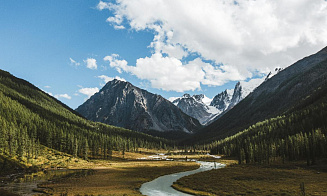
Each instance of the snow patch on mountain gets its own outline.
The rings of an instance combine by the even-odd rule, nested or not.
[[[218,94],[212,99],[202,94],[196,95],[191,96],[190,94],[185,94],[181,97],[170,97],[168,100],[181,109],[185,113],[199,120],[202,125],[209,124],[218,118],[222,114],[233,108],[237,104],[253,91],[257,87],[263,82],[267,80],[268,74],[267,77],[258,78],[252,79],[248,81],[241,81],[236,84],[234,89],[228,89]],[[276,68],[276,72],[271,72],[271,75],[278,73],[281,70]]]

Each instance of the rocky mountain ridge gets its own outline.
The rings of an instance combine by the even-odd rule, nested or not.
[[[216,120],[221,115],[228,111],[232,108],[248,95],[256,86],[260,84],[264,80],[259,80],[253,85],[249,85],[245,82],[237,82],[234,89],[228,89],[218,94],[212,99],[209,98],[202,94],[192,96],[188,94],[184,94],[182,97],[174,99],[172,102],[174,104],[178,107],[185,113],[199,120],[200,124],[207,125]]]
[[[115,80],[110,81],[97,93],[92,96],[84,103],[75,110],[83,115],[87,119],[129,129],[143,132],[154,131],[166,132],[167,131],[181,131],[187,133],[193,133],[202,127],[197,120],[185,114],[173,104],[161,96],[149,92],[132,85],[131,83],[115,79]]]

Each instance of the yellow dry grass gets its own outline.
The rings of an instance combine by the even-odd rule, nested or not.
[[[325,196],[327,195],[327,180],[326,163],[322,163],[315,167],[306,167],[304,163],[289,163],[284,165],[280,164],[267,166],[257,165],[233,165],[226,168],[204,172],[182,178],[175,183],[174,187],[184,192],[200,195],[219,195],[223,196],[227,195],[231,196],[238,195],[293,195],[301,195],[300,183],[304,183],[306,195]]]
[[[95,174],[84,177],[62,179],[50,184],[42,185],[42,187],[46,187],[51,189],[50,193],[54,195],[103,195],[141,195],[138,190],[143,183],[150,181],[160,176],[183,171],[192,170],[198,168],[197,164],[193,162],[184,162],[162,161],[131,161],[127,162],[112,162],[107,168],[104,163],[94,163]]]

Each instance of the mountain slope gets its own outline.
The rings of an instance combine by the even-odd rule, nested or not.
[[[77,111],[88,119],[95,121],[126,128],[138,131],[145,132],[154,130],[163,132],[170,131],[182,131],[188,133],[193,133],[201,127],[201,126],[197,120],[185,114],[178,108],[170,102],[159,95],[153,94],[132,85],[131,83],[118,80],[114,80],[109,82],[97,93],[76,109]]]
[[[213,123],[206,127],[194,136],[198,140],[211,140],[214,138],[222,138],[229,136],[238,132],[257,122],[262,121],[268,118],[276,116],[289,109],[300,100],[310,95],[313,90],[326,83],[327,79],[327,47],[317,53],[301,60],[288,67],[264,82],[258,87],[247,97],[220,118]],[[194,137],[191,141],[195,141]]]
[[[218,154],[224,154],[228,156],[238,157],[240,163],[270,163],[273,161],[282,159],[284,161],[289,160],[291,161],[305,159],[307,160],[307,165],[316,164],[316,159],[326,157],[327,153],[327,88],[326,83],[312,91],[310,95],[298,101],[291,109],[279,116],[262,121],[252,125],[246,129],[232,136],[216,142],[214,142],[210,145],[211,153]]]
[[[174,104],[183,111],[183,112],[196,119],[198,119],[201,124],[205,124],[208,118],[209,118],[213,115],[211,114],[218,112],[214,107],[206,105],[203,101],[204,98],[205,100],[205,96],[203,94],[190,96],[189,94],[184,94],[183,97],[175,99],[172,103]]]
[[[89,157],[104,158],[109,158],[111,150],[124,150],[129,151],[136,150],[140,147],[151,148],[161,148],[163,143],[170,144],[165,140],[156,138],[140,133],[120,128],[93,122],[79,116],[76,112],[49,95],[28,82],[13,76],[7,72],[0,70],[0,155],[24,162],[31,163],[30,160],[35,161],[40,154],[40,149],[45,146],[63,152],[86,159]],[[123,149],[126,145],[129,149]]]
[[[207,125],[211,123],[216,120],[232,108],[248,95],[253,89],[263,82],[263,79],[255,79],[250,82],[237,82],[234,89],[228,89],[216,95],[212,100],[208,98],[203,94],[190,96],[189,94],[184,94],[183,97],[173,99],[172,102],[174,104],[178,107],[185,113],[199,120],[200,124]]]

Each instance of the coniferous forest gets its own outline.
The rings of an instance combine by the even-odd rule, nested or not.
[[[282,115],[259,122],[253,125],[239,133],[221,140],[212,143],[207,147],[211,149],[211,153],[220,154],[237,157],[239,163],[263,163],[268,164],[277,160],[281,161],[307,160],[307,165],[315,164],[318,158],[327,158],[327,88],[325,84],[318,88],[309,96],[308,96]]]
[[[15,158],[29,162],[30,159],[37,158],[40,151],[41,146],[45,146],[78,157],[86,159],[92,158],[109,159],[113,150],[124,152],[127,151],[136,151],[140,148],[155,149],[166,149],[173,144],[170,141],[125,129],[99,123],[92,122],[83,118],[73,110],[26,81],[12,76],[10,73],[0,70],[0,155],[5,155],[6,157]]]

